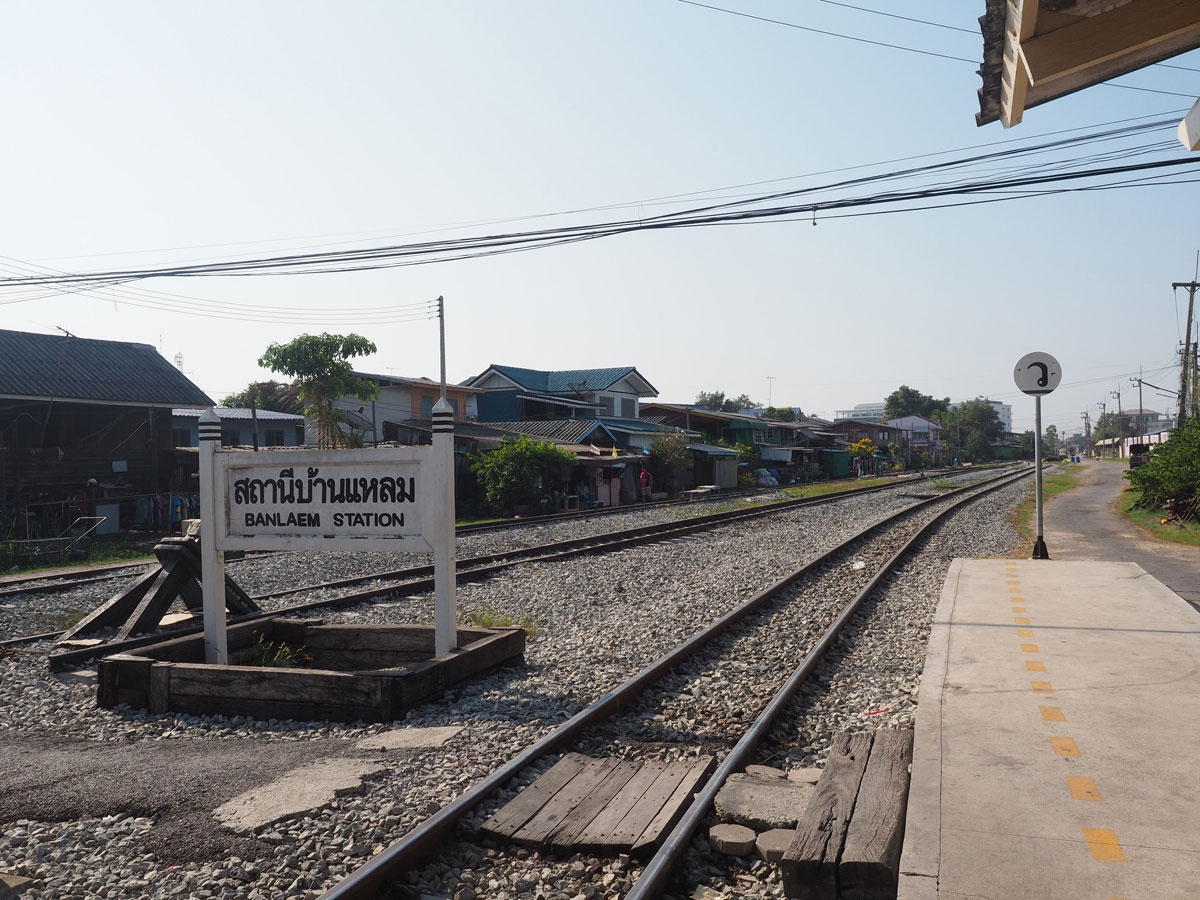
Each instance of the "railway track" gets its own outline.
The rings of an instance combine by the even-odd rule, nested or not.
[[[656,734],[669,733],[673,759],[706,749],[724,756],[714,775],[700,788],[682,820],[673,828],[624,897],[640,900],[660,895],[728,776],[754,760],[756,751],[823,657],[875,589],[943,518],[974,500],[1032,473],[1029,468],[1015,475],[1007,474],[920,501],[867,527],[750,598],[686,640],[541,738],[323,894],[320,900],[363,900],[457,842],[473,840],[457,833],[463,820],[468,832],[482,820],[478,807],[495,808],[495,796],[514,780],[528,779],[529,770],[543,757],[572,747],[635,758],[642,752],[646,720],[654,721]],[[795,635],[795,666],[784,658],[756,661],[753,683],[744,688],[746,696],[761,696],[768,682],[772,696],[747,727],[734,727],[729,721],[714,724],[704,719],[703,697],[713,692],[713,680],[734,678],[756,643],[756,631],[765,627]],[[857,563],[870,558],[870,564],[846,566],[852,553]],[[846,603],[841,598],[852,589],[854,597]],[[544,857],[536,865],[549,865]]]
[[[789,500],[660,523],[459,559],[457,563],[457,579],[459,583],[481,580],[517,564],[538,561],[546,562],[581,554],[607,552],[682,536],[736,521],[749,520],[801,508],[835,503],[847,498],[902,488],[914,489],[923,483],[912,479],[842,491],[814,498]],[[347,606],[384,597],[410,596],[433,589],[433,566],[424,564],[261,594],[252,598],[265,612],[231,618],[230,623],[248,621],[268,615],[296,614],[321,608]],[[145,645],[159,639],[162,635],[147,635],[94,647],[83,647],[51,654],[51,668],[62,669],[81,664],[101,653],[115,652]],[[0,649],[57,637],[63,632],[41,632],[0,641]],[[279,605],[278,601],[298,594],[325,593],[357,588],[368,584],[373,586],[289,605]],[[173,628],[169,633],[172,637],[198,632],[200,625]],[[690,507],[701,508],[693,502]]]
[[[702,500],[666,500],[627,506],[543,515],[461,525],[456,528],[456,536],[464,536],[566,522],[582,521],[629,513],[683,507],[699,507],[705,504],[747,499],[779,492],[782,488],[755,488],[736,491],[724,491]],[[124,579],[143,570],[149,561],[116,563],[58,572],[38,573],[22,577],[0,579],[0,600],[35,592],[41,594],[70,590],[83,586]],[[896,487],[919,482],[919,475],[906,479],[897,479],[885,487]],[[963,469],[929,470],[926,474],[931,477],[943,474],[963,474]],[[830,485],[854,485],[858,479],[841,479],[822,483]],[[868,489],[851,487],[840,492],[849,496]],[[263,554],[246,553],[243,559],[255,559]]]

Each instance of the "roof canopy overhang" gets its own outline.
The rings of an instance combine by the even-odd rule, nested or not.
[[[978,126],[1000,120],[1005,128],[1019,124],[1026,109],[1161,61],[1200,46],[1200,5],[1192,0],[1032,0],[987,0],[987,12],[980,20],[984,41],[984,63],[981,69],[980,112],[976,117]],[[1183,140],[1185,119],[1179,130]],[[1200,144],[1200,127],[1194,131]]]

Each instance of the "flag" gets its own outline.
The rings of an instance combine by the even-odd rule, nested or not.
[[[592,454],[598,456],[602,454],[600,448],[593,444],[590,444],[589,447]]]
[[[618,453],[617,448],[615,445],[612,448],[612,454],[611,454],[613,458],[617,458]]]

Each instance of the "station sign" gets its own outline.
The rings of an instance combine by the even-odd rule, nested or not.
[[[1061,367],[1054,357],[1044,352],[1033,352],[1025,355],[1017,363],[1014,369],[1014,380],[1018,388],[1023,392],[1030,395],[1039,396],[1051,393],[1060,384],[1062,372]]]
[[[441,467],[433,464],[432,447],[326,451],[276,451],[216,454],[218,522],[217,546],[221,549],[374,549],[426,551],[426,511],[437,496],[433,490],[442,478]],[[386,541],[389,546],[367,546]]]

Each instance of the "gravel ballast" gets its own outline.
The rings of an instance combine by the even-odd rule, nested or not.
[[[162,796],[136,802],[134,794],[96,792],[96,809],[84,802],[40,808],[36,785],[0,799],[0,868],[38,878],[37,897],[135,896],[292,897],[321,891],[566,718],[717,616],[859,528],[910,502],[893,491],[797,511],[612,554],[522,566],[459,589],[460,609],[528,620],[536,625],[522,670],[501,670],[413,712],[399,725],[463,727],[444,747],[372,752],[355,748],[352,741],[391,730],[391,726],[263,721],[96,709],[94,683],[51,675],[37,653],[5,654],[0,662],[0,765],[37,750],[66,751],[89,743],[128,753],[130,764],[142,750],[161,758]],[[781,769],[822,764],[833,731],[910,723],[930,619],[950,557],[1005,555],[1016,540],[1003,515],[1031,487],[1025,482],[995,493],[950,518],[920,558],[895,575],[849,628],[843,654],[821,664],[821,690],[810,692],[772,735],[762,762]],[[450,895],[508,897],[608,897],[624,891],[638,866],[627,859],[543,860],[535,853],[503,859],[467,842],[459,857],[437,861],[415,876],[414,890]],[[375,759],[385,770],[362,791],[246,836],[232,836],[211,818],[211,809],[272,773],[332,755]],[[232,564],[229,571],[252,593],[377,571],[382,561],[374,554],[289,554]],[[700,838],[688,863],[692,880],[746,895],[781,896],[765,861],[715,864]],[[204,746],[245,745],[271,766],[244,761],[202,797],[189,790],[188,754]],[[475,555],[580,535],[581,520],[460,538],[459,555]],[[429,622],[432,618],[431,598],[419,596],[319,614],[326,622]],[[27,632],[30,613],[14,598],[0,604],[0,638]],[[606,516],[596,532],[662,520],[661,510]],[[50,615],[80,598],[47,594],[37,614]],[[166,824],[190,826],[196,837],[188,847]],[[392,557],[382,566],[396,568],[414,562]],[[649,733],[660,734],[666,725],[650,720]]]

